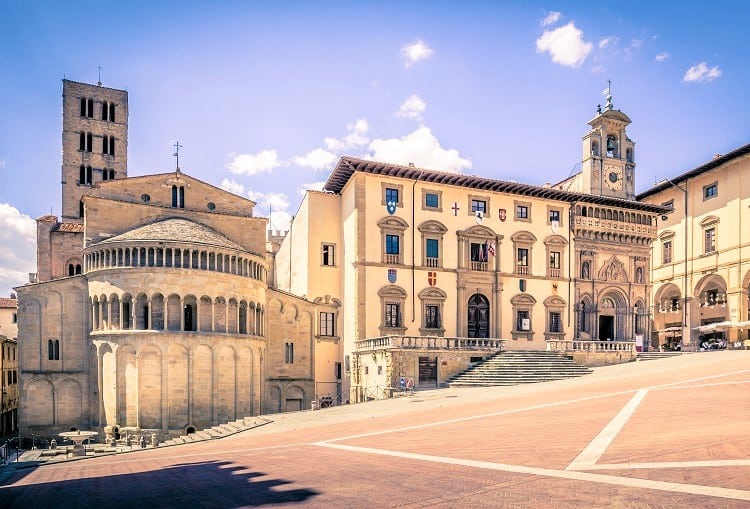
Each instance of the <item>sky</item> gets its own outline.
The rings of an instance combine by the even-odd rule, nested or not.
[[[628,136],[636,142],[636,192],[643,191],[661,179],[675,176],[749,142],[750,103],[747,99],[749,40],[745,35],[750,2],[700,1],[563,2],[319,1],[314,2],[192,1],[34,1],[0,0],[0,296],[8,294],[35,270],[35,217],[60,213],[62,78],[96,84],[100,69],[102,85],[129,92],[128,176],[172,171],[175,165],[173,144],[179,140],[181,171],[256,201],[255,215],[270,216],[271,227],[284,230],[307,189],[320,189],[339,157],[346,155],[540,185],[557,182],[580,170],[581,142],[610,79],[614,106],[632,118]]]

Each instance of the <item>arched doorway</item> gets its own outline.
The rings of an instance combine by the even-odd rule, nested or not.
[[[610,297],[605,297],[602,301],[600,307],[599,324],[598,337],[600,341],[610,341],[617,338],[615,336],[616,326],[615,318],[616,316],[616,309],[614,301]]]
[[[470,296],[468,303],[468,338],[489,338],[489,300],[484,296],[478,293]]]

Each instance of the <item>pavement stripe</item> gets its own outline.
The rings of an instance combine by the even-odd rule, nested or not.
[[[398,428],[395,428],[335,438],[319,442],[333,442],[363,438],[385,434],[416,430],[431,427],[457,423],[486,418],[554,407],[617,396],[627,394],[632,394],[636,390],[621,391],[582,398],[546,403],[532,406],[477,415],[434,422],[420,424]]]
[[[614,470],[637,469],[658,469],[681,468],[727,467],[730,466],[750,466],[750,460],[744,459],[738,460],[717,460],[695,461],[671,462],[637,463],[611,464],[582,465],[578,468],[582,470]]]
[[[745,373],[750,373],[750,370],[742,370],[716,375],[705,376],[696,378],[679,381],[650,387],[646,389],[659,389],[692,382],[711,379],[720,378],[733,375]]]
[[[566,469],[580,469],[584,465],[594,465],[616,437],[638,407],[648,392],[647,390],[641,388],[633,397],[622,409],[602,430],[576,458],[570,464]]]
[[[422,461],[508,472],[541,476],[587,482],[594,482],[640,489],[650,489],[677,493],[715,497],[738,500],[750,501],[750,491],[726,488],[668,482],[564,470],[560,470],[504,464],[473,460],[435,456],[344,445],[327,442],[318,442],[311,445],[355,452],[394,457]]]

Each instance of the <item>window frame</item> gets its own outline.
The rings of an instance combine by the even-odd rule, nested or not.
[[[703,201],[709,200],[718,197],[718,180],[704,186],[703,187]]]
[[[336,259],[335,255],[336,245],[332,243],[323,242],[321,245],[321,266],[331,267],[335,267],[336,265],[335,261]],[[329,263],[325,263],[328,261]]]
[[[484,203],[484,210],[480,212],[482,212],[482,217],[487,218],[491,217],[491,199],[489,196],[479,195],[475,195],[469,194],[467,201],[467,216],[476,217],[476,213],[479,209],[475,208],[475,204]]]
[[[513,205],[513,215],[514,221],[521,222],[532,222],[532,203],[528,201],[514,200]],[[519,213],[521,209],[526,213],[525,217],[520,216]],[[546,220],[549,221],[549,214]]]
[[[319,336],[330,337],[336,337],[336,321],[335,312],[321,311],[319,314]]]

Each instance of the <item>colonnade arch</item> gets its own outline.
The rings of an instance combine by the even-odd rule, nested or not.
[[[198,297],[191,294],[182,296],[173,293],[166,295],[158,292],[149,296],[144,293],[139,293],[134,297],[130,294],[93,295],[90,299],[92,331],[133,330],[192,331],[265,336],[265,306],[259,302],[245,298],[219,296],[214,298],[206,295]]]
[[[267,277],[267,269],[261,257],[247,253],[235,252],[223,252],[218,250],[196,249],[192,247],[144,246],[112,247],[105,246],[89,248],[84,256],[84,272],[123,267],[151,267],[192,269],[213,271],[227,273],[251,278],[261,281],[265,281]]]

